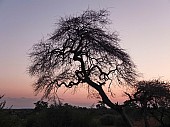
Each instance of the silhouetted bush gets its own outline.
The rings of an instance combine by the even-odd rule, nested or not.
[[[48,102],[41,101],[37,101],[35,104],[34,102],[35,106],[35,110],[39,111],[40,110],[47,109],[48,107]]]

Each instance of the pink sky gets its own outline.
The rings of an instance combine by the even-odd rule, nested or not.
[[[33,44],[38,42],[42,38],[53,32],[55,28],[54,23],[61,17],[67,15],[78,14],[87,9],[88,8],[97,10],[105,8],[110,11],[110,18],[113,24],[112,24],[109,29],[118,31],[121,39],[121,45],[130,55],[137,66],[139,72],[144,74],[140,79],[145,79],[160,78],[164,80],[170,80],[170,6],[170,0],[133,0],[129,1],[119,0],[75,0],[70,3],[65,0],[60,1],[50,0],[31,0],[27,1],[17,0],[0,0],[0,45],[0,95],[5,94],[5,97],[12,103],[16,102],[15,107],[26,107],[31,102],[40,98],[40,95],[36,97],[33,92],[32,84],[35,80],[27,74],[27,69],[30,64],[30,61],[28,55]],[[97,100],[91,99],[87,99],[87,90],[83,90],[75,95],[71,95],[69,92],[66,94],[60,94],[61,98],[70,103],[83,105],[91,105]],[[113,101],[122,99],[120,92],[124,90],[116,89],[117,97]],[[27,98],[27,104],[25,98]]]

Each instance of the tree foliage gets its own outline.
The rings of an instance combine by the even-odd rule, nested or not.
[[[168,109],[170,106],[170,86],[169,82],[162,81],[158,80],[153,80],[149,81],[139,81],[135,86],[135,90],[131,93],[133,94],[125,93],[129,98],[125,103],[127,105],[135,104],[135,106],[141,108],[143,113],[143,115],[145,122],[145,126],[147,127],[149,126],[147,118],[148,114],[152,115],[157,120],[163,125],[161,126],[165,126],[164,123],[163,118],[167,115],[169,115],[168,110]]]
[[[132,102],[132,101],[134,102],[140,107],[146,106],[151,108],[168,107],[170,106],[170,84],[167,82],[156,80],[152,80],[150,81],[140,81],[135,85],[135,89],[132,95],[131,95],[127,93],[125,94],[128,95],[130,100],[128,101]]]
[[[39,102],[38,100],[35,104],[34,102],[35,106],[35,110],[39,111],[40,110],[47,109],[48,107],[48,102],[45,102],[41,100]]]
[[[129,55],[118,45],[120,40],[116,32],[110,33],[106,27],[109,22],[108,15],[110,14],[105,10],[101,10],[97,12],[92,10],[87,10],[79,16],[70,16],[65,18],[61,18],[57,24],[57,28],[48,40],[42,40],[33,46],[33,51],[29,54],[32,60],[32,64],[29,69],[29,73],[33,76],[37,76],[38,78],[37,82],[34,85],[37,92],[41,91],[45,89],[45,97],[47,97],[52,90],[57,89],[62,85],[64,85],[69,88],[79,85],[81,83],[85,83],[89,84],[88,80],[93,81],[96,85],[103,86],[108,80],[112,85],[112,80],[115,79],[119,81],[123,81],[130,83],[135,80],[136,73],[134,64],[131,60]]]

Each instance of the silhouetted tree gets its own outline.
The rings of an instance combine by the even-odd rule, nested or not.
[[[35,110],[39,111],[45,109],[49,108],[48,107],[48,102],[45,102],[41,100],[39,102],[38,100],[35,104],[34,102],[35,106]]]
[[[99,101],[97,102],[98,104],[97,103],[96,108],[101,109],[106,109],[105,103],[103,101]]]
[[[116,81],[116,80],[120,83],[131,83],[135,81],[136,73],[134,64],[131,60],[129,55],[118,45],[120,40],[116,32],[110,33],[106,27],[107,24],[109,24],[108,15],[109,15],[107,10],[94,11],[92,10],[86,10],[79,16],[72,16],[61,18],[57,24],[57,28],[56,29],[49,39],[41,41],[33,46],[33,50],[30,54],[32,60],[32,64],[29,69],[29,73],[33,76],[37,76],[38,78],[34,85],[36,92],[40,92],[44,90],[44,97],[48,97],[52,91],[56,92],[58,88],[63,85],[68,88],[71,88],[80,84],[86,84],[92,87],[97,90],[103,101],[107,105],[121,114],[124,120],[127,124],[127,126],[131,126],[130,122],[128,121],[127,117],[124,113],[123,108],[119,105],[111,102],[102,87],[107,83],[111,85],[114,83],[111,81]]]
[[[164,127],[163,117],[167,114],[166,110],[169,106],[170,108],[170,84],[167,82],[162,81],[158,80],[152,80],[150,81],[140,81],[135,85],[135,89],[132,94],[126,93],[125,93],[129,98],[130,99],[126,101],[125,104],[129,104],[133,103],[137,106],[141,108],[143,112],[143,116],[145,121],[145,127],[147,127],[149,126],[147,118],[149,112],[152,116],[154,116]],[[159,112],[159,115],[154,113],[157,112],[155,111]]]

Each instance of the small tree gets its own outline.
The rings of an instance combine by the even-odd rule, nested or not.
[[[162,81],[158,80],[152,80],[150,81],[140,81],[136,84],[134,89],[135,89],[132,94],[126,93],[125,93],[129,98],[130,99],[125,102],[126,106],[128,104],[134,103],[136,107],[137,106],[141,108],[143,112],[143,116],[145,121],[145,127],[147,127],[149,126],[147,118],[149,112],[149,114],[150,114],[164,126],[164,124],[163,119],[167,112],[165,112],[168,107],[170,107],[170,84],[167,82]],[[156,111],[157,113],[158,111],[159,115],[157,114],[155,115]]]
[[[109,24],[108,15],[108,11],[104,10],[96,11],[91,10],[87,10],[79,16],[72,16],[64,18],[61,18],[57,24],[58,27],[48,40],[43,40],[33,46],[33,50],[30,54],[32,60],[32,64],[29,69],[29,73],[33,76],[37,76],[38,78],[34,85],[36,93],[45,90],[44,97],[48,97],[52,91],[56,92],[58,88],[63,85],[68,88],[82,84],[88,85],[94,88],[98,92],[102,99],[104,103],[113,109],[121,113],[124,120],[127,124],[127,126],[131,126],[127,118],[123,112],[123,108],[120,106],[111,102],[102,87],[106,84],[110,84],[109,87],[114,83],[112,81],[116,80],[120,83],[131,83],[135,81],[136,73],[134,64],[131,60],[129,55],[118,45],[120,40],[116,32],[110,33],[106,27],[107,24]]]
[[[98,101],[96,107],[98,109],[106,109],[105,103],[102,101]]]
[[[34,103],[35,105],[35,110],[39,111],[45,109],[49,108],[48,107],[48,102],[40,101],[36,101],[38,102]]]

